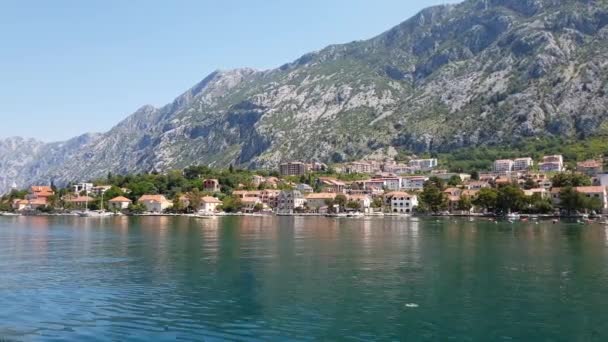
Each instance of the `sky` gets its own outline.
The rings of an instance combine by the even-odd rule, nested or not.
[[[275,68],[308,52],[319,50],[327,45],[371,38],[407,19],[423,8],[433,5],[458,2],[454,0],[312,0],[301,1],[259,0],[85,0],[37,0],[0,0],[0,138],[15,136],[32,137],[46,142],[63,140],[88,132],[105,132],[144,104],[163,106],[215,70],[248,67],[259,69]]]

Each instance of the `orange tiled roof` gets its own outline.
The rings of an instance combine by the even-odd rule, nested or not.
[[[165,202],[168,200],[162,195],[142,195],[138,200],[138,202],[146,201],[155,202]]]
[[[338,195],[335,193],[310,193],[305,196],[306,199],[333,199]]]
[[[122,196],[119,196],[114,198],[108,201],[114,203],[128,202],[132,202],[131,200],[127,198]]]
[[[223,203],[220,200],[214,197],[209,196],[205,196],[201,198],[201,201],[204,203]]]

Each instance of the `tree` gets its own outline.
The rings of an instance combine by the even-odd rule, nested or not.
[[[253,209],[254,212],[260,212],[264,209],[264,205],[261,203],[256,203]]]
[[[136,203],[132,203],[134,204],[130,204],[128,208],[129,213],[134,214],[141,214],[145,212],[146,210],[145,206],[142,204]]]
[[[347,198],[346,196],[342,194],[338,194],[335,198],[334,202],[342,208],[343,208],[346,206],[347,202]]]
[[[354,210],[356,210],[360,209],[360,205],[359,202],[352,200],[351,200],[347,202],[346,207],[346,208]]]
[[[226,212],[232,213],[240,211],[242,207],[242,203],[240,199],[236,197],[232,196],[225,196],[223,200],[223,204],[221,206],[221,210],[225,211]]]
[[[489,188],[481,188],[476,197],[472,201],[473,204],[482,208],[488,211],[495,209],[497,205],[498,193],[495,189]]]
[[[445,182],[441,179],[435,176],[431,177],[430,177],[428,181],[425,183],[432,183],[441,191],[445,190]]]
[[[526,203],[525,194],[517,185],[513,184],[509,184],[501,187],[498,189],[498,193],[496,205],[496,208],[501,210],[504,212],[518,211],[524,208]]]
[[[438,182],[431,179],[424,184],[422,193],[420,195],[420,200],[425,208],[430,212],[437,213],[443,210],[447,209],[448,200],[446,195],[443,191]],[[439,179],[435,177],[436,180],[440,180]]]
[[[462,180],[459,175],[454,175],[449,179],[448,184],[449,186],[453,186],[454,187],[462,184]]]
[[[333,213],[335,210],[335,204],[336,204],[334,199],[328,198],[324,200],[325,205],[328,207],[328,212]]]
[[[524,189],[528,190],[531,189],[536,188],[537,184],[532,178],[527,178],[523,186],[524,188]]]
[[[372,208],[381,208],[383,205],[383,201],[381,197],[375,197],[372,202],[371,205]]]
[[[472,209],[473,205],[471,200],[469,196],[464,195],[462,196],[461,196],[457,204],[457,210],[464,211],[469,211]]]
[[[177,213],[181,213],[185,211],[185,207],[181,197],[183,196],[179,193],[174,196],[173,203],[172,207],[170,208],[170,212]]]
[[[189,208],[193,211],[197,211],[200,209],[202,202],[202,194],[199,189],[195,188],[188,194]]]
[[[474,170],[471,174],[471,179],[474,180],[479,180],[479,172],[475,170],[475,172]]]
[[[584,195],[576,191],[576,189],[570,186],[565,186],[567,187],[562,188],[560,192],[560,204],[561,208],[565,210],[570,216],[574,212],[585,208],[586,204],[586,199]]]
[[[561,188],[562,187],[571,187],[590,186],[592,183],[590,178],[586,175],[572,172],[571,173],[567,173],[559,173],[555,175],[552,179],[552,183],[553,187]]]

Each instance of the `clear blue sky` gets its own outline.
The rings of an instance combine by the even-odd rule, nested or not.
[[[272,68],[330,44],[370,38],[401,22],[427,6],[459,1],[449,0],[308,0],[304,1],[242,0],[155,1],[151,0],[57,0],[51,1],[3,0],[0,16],[0,138],[17,135],[49,141],[61,140],[87,132],[104,132],[144,104],[164,105],[214,70],[241,67]]]

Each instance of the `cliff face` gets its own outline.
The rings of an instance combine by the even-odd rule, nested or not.
[[[464,146],[501,143],[529,137],[552,135],[582,137],[592,134],[606,121],[608,98],[606,94],[608,43],[608,6],[604,1],[578,0],[469,0],[457,5],[432,7],[373,39],[328,47],[273,70],[259,71],[248,69],[215,72],[171,103],[161,108],[143,107],[105,134],[83,138],[71,144],[68,152],[65,144],[46,145],[31,141],[25,142],[28,158],[21,158],[9,140],[0,144],[0,171],[11,170],[23,176],[24,182],[53,180],[60,182],[86,179],[112,172],[135,172],[185,167],[191,164],[227,165],[231,163],[254,167],[271,166],[288,159],[313,159],[339,161],[364,155],[393,146],[414,151],[447,151]],[[4,172],[7,176],[0,180],[0,187],[11,182],[12,174]],[[49,148],[62,154],[35,152]]]

